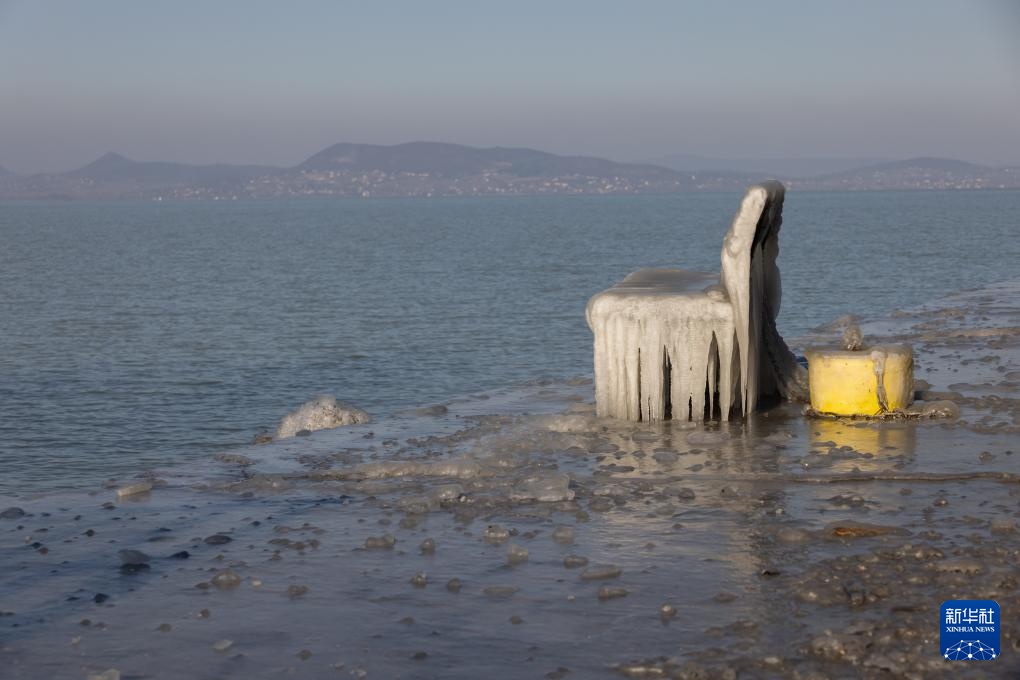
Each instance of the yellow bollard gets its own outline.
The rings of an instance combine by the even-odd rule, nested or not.
[[[913,400],[913,353],[911,345],[878,346],[855,351],[809,348],[804,352],[807,357],[811,406],[816,412],[847,416],[875,416],[909,406]]]

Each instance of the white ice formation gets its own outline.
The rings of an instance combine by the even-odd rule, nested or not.
[[[780,275],[776,262],[784,192],[783,185],[772,180],[749,188],[725,238],[721,254],[721,275],[675,269],[644,269],[631,274],[617,285],[592,297],[587,306],[587,321],[593,333],[597,415],[637,421],[694,420],[717,417],[727,421],[733,407],[745,414],[754,411],[761,397],[807,398],[807,376],[775,328],[781,295]]]
[[[321,395],[309,401],[287,414],[281,421],[275,433],[275,439],[281,439],[291,437],[304,430],[311,431],[334,428],[340,426],[370,422],[370,417],[366,412],[338,401],[331,395]]]

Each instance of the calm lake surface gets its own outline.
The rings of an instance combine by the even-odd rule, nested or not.
[[[272,430],[286,412],[317,394],[327,392],[377,415],[539,378],[591,375],[591,337],[583,316],[586,299],[638,267],[666,265],[717,271],[721,241],[740,198],[736,193],[668,196],[329,200],[223,203],[7,203],[0,209],[0,495],[79,487],[149,467],[175,464],[248,442],[261,430]],[[790,338],[845,313],[874,316],[1017,275],[1020,191],[971,192],[793,193],[787,195],[780,258],[784,291],[780,328]]]

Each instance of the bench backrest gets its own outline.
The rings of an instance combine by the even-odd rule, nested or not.
[[[741,407],[744,414],[753,413],[759,397],[777,394],[786,398],[805,398],[807,390],[805,370],[798,363],[777,331],[775,323],[781,300],[781,280],[777,264],[779,231],[781,226],[785,187],[777,181],[767,181],[748,188],[724,241],[721,253],[721,281],[733,308],[737,350],[739,354]]]

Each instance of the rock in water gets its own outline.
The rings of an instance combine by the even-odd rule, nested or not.
[[[230,536],[223,534],[214,534],[209,536],[204,539],[204,543],[211,545],[222,545],[230,542],[233,540]]]
[[[19,507],[10,507],[0,512],[0,518],[5,519],[15,519],[20,518],[26,515],[25,511]]]
[[[365,412],[352,406],[337,401],[333,396],[323,395],[315,398],[289,413],[283,418],[276,431],[275,438],[280,439],[296,436],[298,432],[304,430],[313,431],[370,422],[370,416]]]
[[[138,566],[146,564],[151,560],[150,556],[141,551],[130,549],[123,549],[118,552],[118,555],[123,565],[128,566]]]

